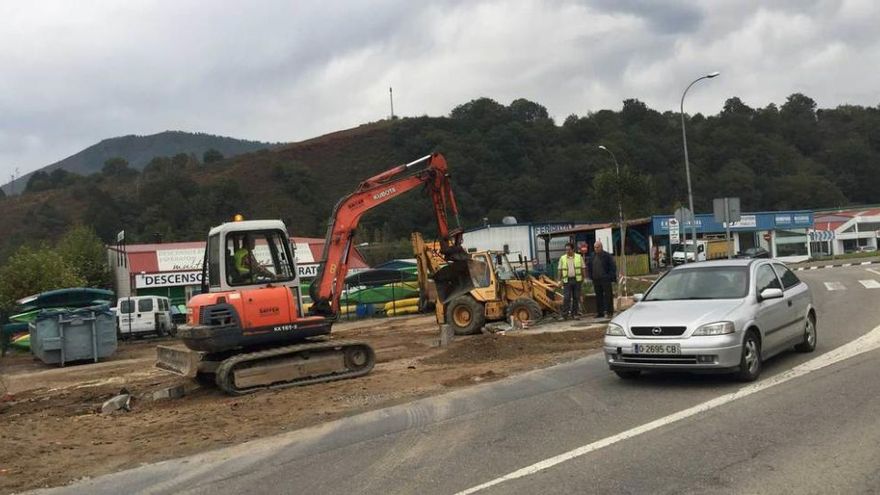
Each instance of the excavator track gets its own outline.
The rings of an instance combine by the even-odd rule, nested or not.
[[[323,342],[316,342],[273,348],[261,351],[235,355],[222,361],[216,369],[215,379],[216,385],[229,395],[243,395],[266,389],[276,389],[327,382],[363,376],[371,371],[375,363],[375,351],[366,343],[354,341],[331,340]]]

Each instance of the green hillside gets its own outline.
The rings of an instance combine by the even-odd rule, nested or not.
[[[608,155],[597,148],[600,143],[614,151],[626,174],[634,178],[637,213],[670,212],[686,198],[679,114],[654,111],[638,100],[626,100],[619,111],[606,110],[553,122],[542,105],[522,99],[505,106],[488,99],[478,99],[455,108],[448,117],[421,117],[379,122],[301,142],[241,155],[215,163],[160,158],[151,161],[143,170],[109,169],[85,179],[67,180],[43,190],[1,200],[0,231],[10,233],[0,238],[0,261],[16,245],[58,238],[73,222],[91,224],[106,241],[124,227],[131,241],[202,239],[209,228],[240,212],[248,218],[282,218],[295,236],[324,236],[328,214],[336,201],[372,174],[437,150],[446,154],[465,227],[511,215],[521,221],[588,220],[614,218],[615,192],[606,179],[614,164]],[[711,211],[712,197],[740,196],[744,211],[830,207],[876,202],[880,183],[880,108],[848,106],[819,110],[810,98],[796,93],[781,105],[753,109],[735,97],[728,100],[719,115],[690,115],[687,126],[696,207],[699,212]],[[417,191],[365,215],[359,240],[382,241],[404,238],[414,229],[432,233],[433,221],[428,201]]]
[[[140,170],[156,156],[173,156],[181,153],[194,155],[200,158],[208,150],[213,149],[228,157],[274,146],[273,144],[232,138],[201,133],[194,133],[179,131],[167,131],[147,136],[130,135],[106,139],[69,157],[40,169],[40,171],[50,173],[55,170],[61,169],[81,175],[85,175],[100,172],[106,160],[116,157],[124,158],[131,167]],[[14,190],[18,192],[23,191],[33,173],[28,173],[15,180]],[[11,190],[11,184],[6,184],[1,187],[8,194]]]

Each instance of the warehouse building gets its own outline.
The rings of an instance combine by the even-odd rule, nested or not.
[[[463,243],[469,250],[478,251],[490,250],[508,252],[515,260],[519,254],[531,261],[536,261],[540,266],[547,263],[546,252],[542,235],[575,228],[576,224],[572,222],[518,223],[510,219],[508,223],[498,224],[489,224],[479,227],[466,230],[463,235]],[[562,251],[566,240],[559,240],[552,242],[552,252]]]

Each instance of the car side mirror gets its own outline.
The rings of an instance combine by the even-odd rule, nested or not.
[[[770,288],[762,290],[759,297],[761,301],[770,299],[781,298],[783,297],[783,291],[778,288]]]
[[[642,293],[635,293],[637,294],[633,294],[633,301],[636,302],[642,301],[644,297],[644,294]]]

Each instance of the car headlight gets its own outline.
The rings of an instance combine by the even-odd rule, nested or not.
[[[703,325],[696,329],[692,335],[697,336],[711,336],[728,334],[736,332],[733,322],[727,321],[722,321]]]
[[[613,323],[609,323],[606,328],[605,335],[610,336],[625,336],[625,333],[623,327],[619,325]]]

